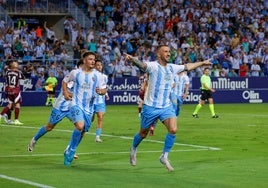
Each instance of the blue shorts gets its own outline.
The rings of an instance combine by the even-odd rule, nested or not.
[[[169,118],[176,117],[175,111],[172,105],[169,106],[165,108],[155,108],[150,106],[144,105],[143,105],[141,113],[141,119],[140,124],[141,122],[141,128],[144,129],[148,129],[151,125],[155,123],[157,119],[160,119],[161,122]]]
[[[75,123],[80,121],[84,122],[84,131],[87,132],[88,132],[89,129],[91,125],[92,118],[92,114],[87,113],[80,108],[81,107],[76,106],[72,106],[70,109],[71,114],[71,118],[74,124]]]
[[[98,112],[102,112],[105,113],[106,111],[106,104],[105,103],[101,103],[99,104],[94,104],[94,113]]]
[[[184,101],[182,96],[178,96],[177,98],[177,102],[179,106],[183,105],[183,103]]]
[[[173,93],[171,95],[171,100],[173,105],[182,105],[184,100],[183,100],[182,96],[178,96]]]
[[[71,116],[70,111],[61,111],[57,109],[53,108],[50,115],[49,122],[51,124],[55,126],[58,123],[64,118],[66,117],[70,120],[71,120]]]

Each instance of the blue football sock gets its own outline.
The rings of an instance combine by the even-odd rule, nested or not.
[[[143,139],[138,132],[134,137],[133,142],[133,146],[134,148],[138,147],[138,146]]]
[[[81,136],[79,140],[77,145],[79,145],[85,133],[84,130],[81,134]]]
[[[177,118],[178,117],[180,113],[180,107],[178,107],[176,113]]]
[[[36,141],[45,134],[47,133],[46,128],[45,126],[42,126],[39,130],[34,137],[35,142]]]
[[[174,144],[176,136],[177,135],[173,134],[167,133],[165,140],[164,147],[164,152],[170,152],[171,149]]]
[[[77,147],[81,139],[82,133],[81,135],[81,131],[79,131],[79,130],[75,128],[72,135],[69,145],[70,145],[69,149],[76,150]]]
[[[102,132],[102,129],[101,128],[97,128],[96,131],[96,136],[100,136]]]

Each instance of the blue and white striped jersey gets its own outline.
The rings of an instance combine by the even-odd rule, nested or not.
[[[65,100],[62,90],[62,88],[59,94],[56,99],[55,103],[53,107],[56,109],[60,110],[61,111],[68,111],[70,106],[70,101],[66,100]],[[67,85],[68,88],[71,93],[73,92],[73,82],[71,81],[72,82],[68,82]],[[66,78],[68,76],[67,74]]]
[[[94,104],[101,104],[105,103],[105,95],[100,95],[96,93],[95,94],[96,96],[95,97]],[[104,88],[107,88],[108,78],[108,76],[103,73],[100,73],[101,76],[103,81],[106,85]]]
[[[76,69],[71,71],[69,77],[66,77],[62,80],[66,83],[72,81],[74,82],[72,100],[71,98],[70,106],[74,106],[76,105],[80,107],[81,109],[87,113],[93,113],[93,105],[96,89],[96,88],[100,88],[101,89],[106,88],[106,84],[103,81],[103,79],[101,75],[98,71],[94,70],[93,70],[89,73],[87,73],[80,69]]]
[[[164,108],[171,105],[170,95],[171,93],[172,85],[174,82],[174,78],[175,74],[176,74],[183,71],[184,69],[184,65],[166,64],[168,65],[164,66],[160,65],[157,61],[154,61],[150,62],[143,62],[147,64],[147,68],[146,72],[148,73],[148,86],[145,93],[144,102],[146,105],[151,106],[157,108]]]
[[[183,96],[183,95],[185,91],[185,86],[186,84],[190,84],[189,78],[187,74],[183,73],[180,75],[176,74],[174,80],[175,85],[172,92],[177,96]]]

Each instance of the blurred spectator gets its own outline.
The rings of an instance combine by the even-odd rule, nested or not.
[[[20,17],[18,21],[17,22],[17,26],[19,30],[23,27],[25,27],[27,24],[24,18]],[[20,0],[18,0],[18,1],[19,1]],[[22,1],[23,0],[21,0],[21,1]]]
[[[65,64],[71,61],[71,57],[68,53],[66,49],[63,49],[63,50],[59,56],[59,60]]]
[[[27,51],[23,57],[22,60],[24,64],[31,62],[33,59],[31,54],[30,51]]]
[[[212,67],[211,72],[211,77],[219,77],[220,75],[220,70],[218,66],[218,64],[214,64]]]
[[[258,60],[256,59],[254,59],[253,63],[250,68],[250,72],[252,77],[259,77],[260,75],[261,69],[259,63],[258,65]]]
[[[123,68],[122,73],[123,77],[130,77],[132,72],[132,70],[131,63],[127,62],[125,62]]]
[[[77,45],[73,47],[73,56],[74,64],[76,64],[76,62],[77,62],[81,59],[82,51],[79,45]]]
[[[77,38],[79,34],[79,29],[78,31],[77,25],[75,25],[71,27],[71,45],[73,45],[71,46],[78,45],[77,42]]]
[[[222,77],[227,77],[228,75],[228,71],[227,73],[225,69],[220,69],[219,76]]]
[[[134,77],[139,77],[140,76],[140,72],[139,68],[131,64],[130,63],[131,69],[131,76]]]
[[[110,33],[111,33],[115,26],[115,24],[111,17],[109,17],[107,22],[106,23],[107,32]]]
[[[46,39],[47,41],[50,45],[53,44],[56,39],[55,32],[52,28],[52,26],[48,27],[47,26],[47,21],[45,21],[44,24],[44,28],[46,32]]]
[[[22,57],[24,53],[25,54],[28,50],[29,52],[29,44],[25,37],[26,36],[23,36],[21,42],[23,54],[22,53]]]
[[[231,41],[231,47],[232,49],[236,49],[238,47],[240,43],[240,39],[237,34],[234,34],[234,36]]]
[[[31,78],[32,76],[32,72],[34,69],[34,68],[31,63],[27,63],[23,68],[23,71],[22,71],[26,79],[27,78]]]
[[[18,49],[13,49],[12,55],[12,59],[16,59],[20,60],[21,58],[21,57],[18,51],[16,50]]]
[[[116,59],[114,69],[114,77],[118,78],[123,77],[124,66],[123,66],[121,61],[119,60],[121,59]]]
[[[15,53],[19,54],[14,56],[14,55],[13,56],[13,57],[18,58],[19,57],[23,57],[23,48],[22,43],[20,37],[17,37],[14,42],[13,45],[13,55],[14,53]],[[17,52],[14,52],[15,51]]]
[[[89,19],[90,21],[89,26],[92,27],[97,24],[96,11],[96,7],[94,6],[88,6],[89,15]]]
[[[62,69],[63,76],[61,77],[63,77],[69,74],[70,72],[70,70],[66,67],[68,66],[63,66],[63,71]]]
[[[227,76],[230,77],[238,77],[238,75],[234,69],[232,67],[229,71]]]
[[[68,42],[70,39],[72,24],[72,19],[74,19],[70,16],[68,16],[64,21],[63,25],[64,27],[64,40]]]
[[[43,30],[40,26],[39,24],[35,30],[35,32],[37,39],[44,37],[43,36]]]
[[[38,74],[41,75],[41,73],[44,75],[46,71],[44,67],[42,66],[40,62],[36,62],[36,65],[37,69],[36,69]]]
[[[35,57],[36,59],[41,60],[43,59],[45,50],[46,48],[45,44],[42,39],[38,39],[37,42],[36,47],[35,45],[34,51],[36,56]]]
[[[232,71],[233,71],[238,75],[239,75],[240,65],[242,65],[242,60],[240,56],[240,54],[241,53],[237,52],[232,59],[231,63]]]
[[[249,69],[248,66],[246,62],[242,62],[244,63],[241,65],[240,64],[240,69],[239,74],[240,72],[239,76],[244,77],[249,76],[249,71],[248,73]]]
[[[79,49],[84,49],[86,44],[86,41],[81,32],[79,32],[77,37],[76,40],[76,44],[81,48]]]
[[[107,64],[104,68],[105,68],[104,71],[105,74],[108,75],[109,78],[112,78],[114,76],[115,70],[116,60],[112,60],[111,62]]]
[[[95,36],[95,34],[93,29],[91,27],[86,34],[86,39],[87,43],[90,43],[93,38],[94,41],[95,37],[94,34]]]
[[[97,52],[97,44],[94,39],[90,39],[92,40],[88,43],[88,50],[91,51],[95,53]]]

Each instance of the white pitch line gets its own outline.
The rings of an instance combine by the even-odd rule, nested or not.
[[[54,187],[42,184],[41,184],[34,182],[22,179],[20,179],[8,176],[1,174],[0,173],[0,178],[10,180],[12,181],[21,183],[26,184],[37,187],[42,188],[54,188]]]
[[[199,149],[188,149],[176,150],[172,150],[172,152],[186,152],[193,151],[216,150],[221,150],[220,148],[205,146],[186,144],[174,143],[174,145],[188,146],[190,147],[197,148]],[[26,180],[16,178],[7,176],[2,174],[0,174],[0,178],[22,183],[41,188],[54,188],[54,187]],[[52,156],[61,156],[64,154],[30,154],[28,155],[10,155],[0,156],[0,158],[20,157],[40,157],[45,156],[43,157]],[[129,151],[125,152],[96,152],[82,153],[78,153],[78,155],[90,155],[107,154],[111,155],[112,154],[129,154]],[[119,136],[103,134],[102,136],[117,138],[132,140],[134,138],[130,137],[124,136]],[[5,125],[1,124],[1,125],[9,127],[23,128],[32,129],[38,129],[40,128],[34,127],[25,126]],[[163,144],[165,142],[154,140],[146,139],[143,141],[150,142],[159,143]],[[160,151],[139,151],[139,153],[158,153],[162,151]],[[54,129],[54,131],[63,132],[72,132],[72,130],[66,130]],[[94,134],[92,133],[86,133],[89,134]]]
[[[63,156],[63,154],[29,154],[25,155],[26,154],[22,155],[10,155],[0,156],[0,158],[4,158],[23,157],[40,157],[57,156]],[[77,155],[110,155],[125,154],[129,154],[129,151],[119,151],[117,152],[91,152],[81,153],[77,153]],[[203,148],[204,149],[188,149],[176,150],[172,150],[172,153],[177,152],[183,152],[200,151],[207,151],[211,149],[207,149]],[[163,150],[146,151],[140,151],[139,149],[139,153],[161,153],[162,151]]]
[[[221,150],[221,148],[206,146],[196,145],[190,144],[174,143],[174,145],[183,146],[185,146],[197,148],[209,150]],[[132,140],[133,138],[134,137],[120,136],[110,135],[106,134],[102,134],[102,136],[117,138]],[[7,125],[5,125],[1,124],[1,125],[9,127],[23,128],[32,129],[40,129],[36,127],[24,126]],[[161,144],[165,143],[162,141],[160,141],[148,139],[144,139],[145,142],[162,143]],[[63,132],[71,132],[74,130],[67,130],[53,129],[54,131]],[[88,132],[86,134],[96,135],[94,134],[96,133],[92,133]]]

